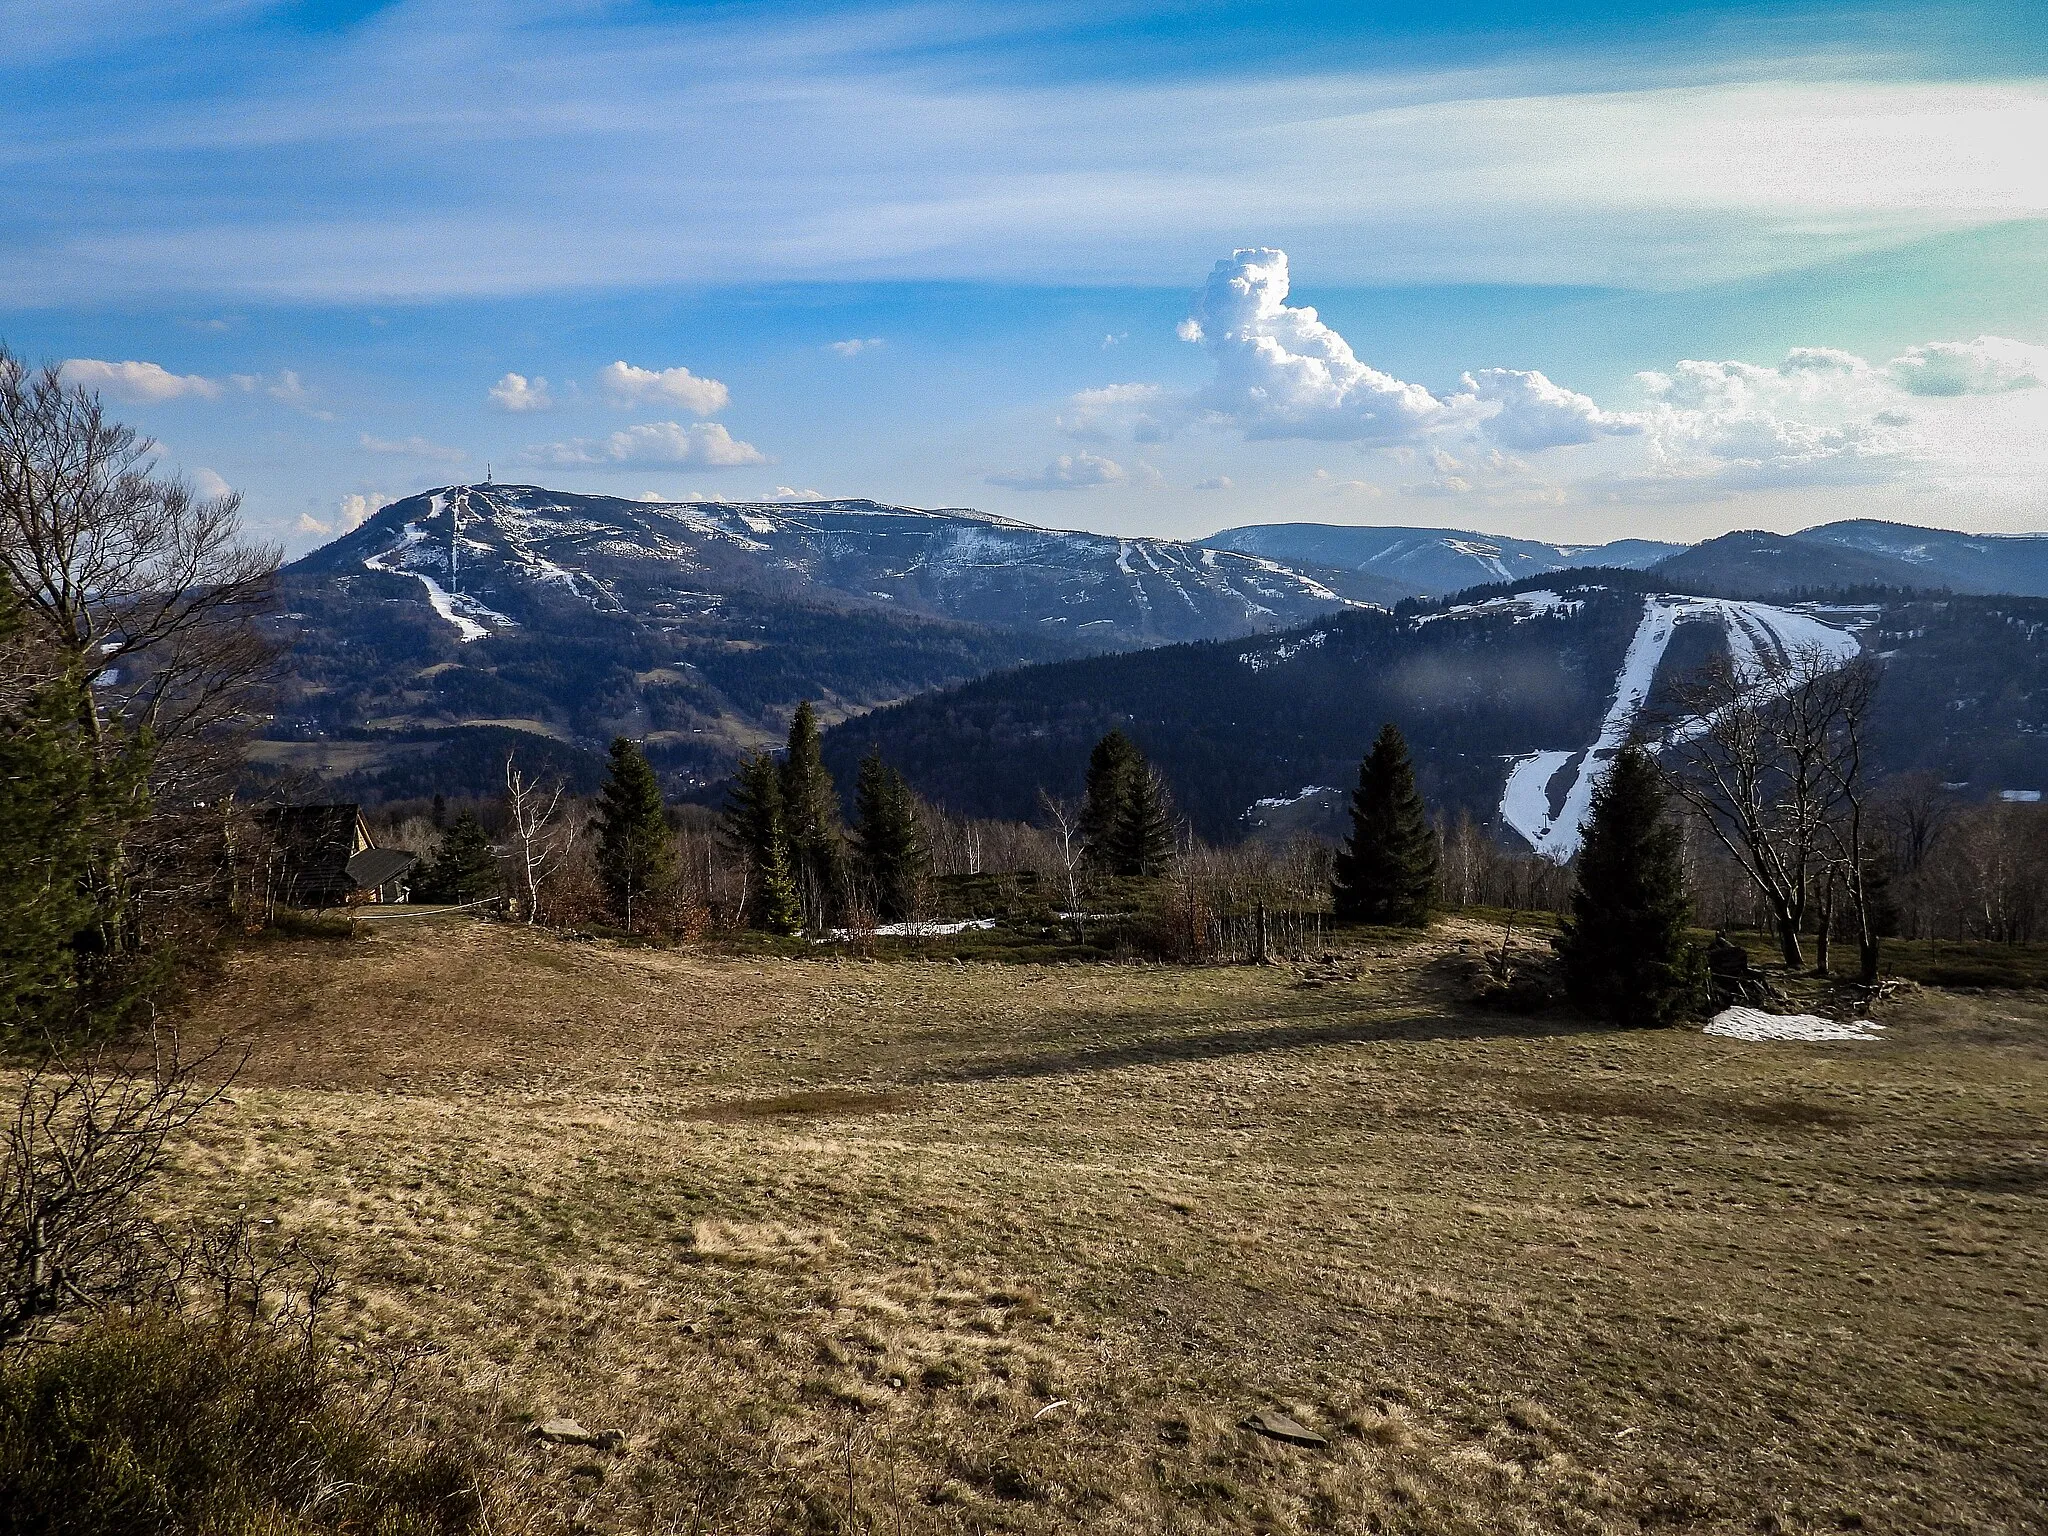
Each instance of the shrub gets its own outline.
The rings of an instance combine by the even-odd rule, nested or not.
[[[251,1320],[143,1312],[102,1314],[60,1342],[47,1343],[0,1367],[0,1533],[11,1536],[149,1536],[172,1531],[218,1536],[299,1536],[335,1532],[436,1536],[485,1528],[475,1459],[440,1445],[394,1442],[380,1431],[316,1341]]]

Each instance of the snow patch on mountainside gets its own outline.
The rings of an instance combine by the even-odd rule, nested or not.
[[[418,552],[427,549],[429,538],[417,522],[405,524],[398,543],[380,554],[364,558],[365,568],[389,574],[409,575],[421,582],[434,612],[457,629],[459,640],[465,643],[488,637],[490,631],[480,619],[513,627],[514,620],[465,595],[448,591],[429,573],[417,567]],[[441,510],[441,497],[435,497],[433,512]],[[438,562],[436,552],[428,551],[427,558]]]
[[[1285,641],[1270,648],[1241,654],[1239,660],[1256,673],[1290,660],[1307,650],[1321,647],[1328,638],[1328,631],[1317,630],[1293,640]]]
[[[1859,654],[1857,637],[1808,613],[1751,602],[1683,596],[1650,595],[1618,674],[1614,696],[1593,744],[1585,752],[1555,811],[1547,789],[1559,770],[1575,755],[1570,751],[1540,750],[1514,762],[1499,805],[1502,820],[1522,835],[1540,856],[1562,865],[1578,852],[1592,796],[1620,748],[1628,741],[1650,691],[1658,666],[1680,621],[1706,619],[1721,623],[1739,680],[1754,686],[1766,686],[1773,671],[1798,655],[1815,654],[1840,667]],[[1678,724],[1665,741],[1685,740],[1706,726],[1696,719]]]

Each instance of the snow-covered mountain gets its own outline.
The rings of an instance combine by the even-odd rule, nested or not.
[[[743,752],[779,735],[798,700],[816,699],[828,719],[1022,663],[1185,640],[1231,638],[1292,626],[1402,591],[1351,573],[1303,571],[1274,560],[1168,541],[1051,531],[964,509],[925,510],[858,501],[744,504],[640,502],[518,485],[448,486],[398,502],[284,571],[287,612],[278,622],[294,663],[278,717],[257,755],[275,767],[354,776],[347,789],[367,796],[482,787],[470,781],[501,771],[505,746],[584,766],[615,732],[640,739],[678,787],[715,782]],[[467,753],[459,775],[449,753]]]
[[[1019,669],[848,721],[828,735],[828,760],[848,768],[872,745],[958,812],[1025,817],[1041,787],[1059,795],[1077,790],[1092,740],[1113,726],[1127,731],[1163,771],[1181,812],[1208,838],[1342,832],[1342,809],[1360,757],[1384,722],[1398,723],[1409,741],[1425,797],[1446,817],[1464,815],[1553,859],[1571,857],[1594,789],[1618,746],[1647,719],[1674,733],[1672,686],[1718,655],[1754,678],[1772,661],[1815,649],[1837,662],[1868,652],[1883,665],[1869,759],[1876,774],[1922,769],[1971,794],[2048,789],[2048,598],[1890,594],[1872,602],[1773,603],[1692,595],[1643,573],[1558,574],[1444,608],[1337,614],[1290,632],[1221,645],[1177,647]]]
[[[1057,638],[1101,650],[1275,630],[1356,602],[1399,598],[1404,590],[1345,573],[1310,572],[1261,555],[1226,552],[1175,541],[1043,529],[968,509],[917,509],[857,500],[793,503],[649,502],[564,493],[522,484],[445,487],[389,506],[356,531],[298,562],[305,573],[367,569],[413,576],[423,599],[467,642],[515,625],[527,598],[536,593],[574,597],[595,608],[659,622],[736,592],[949,619]]]
[[[1201,542],[1206,547],[1261,555],[1273,559],[1373,575],[1402,586],[1415,595],[1446,596],[1483,583],[1514,580],[1573,567],[1644,568],[1683,549],[1683,545],[1634,539],[1587,545],[1554,544],[1457,530],[1402,527],[1365,527],[1303,523],[1249,525],[1222,531]]]

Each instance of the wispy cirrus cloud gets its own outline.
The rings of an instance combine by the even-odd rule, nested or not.
[[[1464,68],[1453,53],[1411,70],[1324,64],[1130,74],[1026,63],[1033,22],[995,7],[963,7],[941,27],[928,7],[799,20],[725,8],[588,13],[422,4],[386,8],[372,25],[223,36],[153,65],[121,96],[25,90],[0,103],[13,169],[36,178],[43,213],[0,230],[0,274],[24,303],[201,290],[298,299],[423,298],[729,279],[736,266],[767,280],[861,277],[1173,282],[1192,251],[1227,246],[1249,224],[1315,260],[1330,282],[1505,281],[1675,287],[1814,263],[1943,231],[2048,217],[2048,87],[2029,79],[1941,78],[1873,59],[1903,78],[1855,78],[1837,51],[1759,45],[1753,64],[1702,41],[1703,61],[1676,67],[1538,47]],[[490,61],[490,108],[445,87],[450,60]]]
[[[361,433],[359,437],[359,445],[364,451],[381,455],[413,458],[425,461],[452,464],[464,462],[469,456],[464,449],[436,443],[417,435],[399,439],[385,439],[369,433]]]

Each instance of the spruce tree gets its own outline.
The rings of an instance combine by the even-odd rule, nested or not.
[[[1675,1023],[1695,1013],[1705,993],[1704,958],[1686,933],[1692,912],[1683,870],[1679,832],[1666,815],[1666,796],[1660,773],[1645,749],[1633,744],[1624,747],[1595,791],[1577,864],[1571,914],[1555,942],[1569,998],[1585,1012],[1625,1025],[1657,1026]]]
[[[444,837],[440,850],[417,883],[416,894],[421,901],[459,904],[479,900],[498,892],[500,884],[496,854],[479,820],[471,810],[461,811]]]
[[[812,915],[821,920],[838,899],[845,877],[845,849],[835,788],[822,760],[820,733],[812,703],[803,701],[793,716],[780,773],[782,820],[792,872],[810,899],[822,909]]]
[[[861,761],[856,790],[856,821],[852,837],[855,870],[864,886],[874,894],[877,916],[887,923],[909,918],[914,908],[918,881],[926,866],[926,853],[916,819],[912,793],[900,774],[883,761],[877,748]]]
[[[675,848],[667,823],[658,779],[638,746],[626,737],[616,737],[610,748],[607,778],[599,797],[597,867],[612,910],[629,933],[642,918],[647,901],[665,892],[675,879]]]
[[[1418,927],[1426,926],[1437,897],[1437,841],[1417,787],[1404,739],[1395,724],[1386,723],[1361,764],[1358,788],[1353,792],[1350,836],[1336,858],[1334,902],[1337,917],[1367,922]]]
[[[95,925],[98,907],[90,892],[109,813],[97,784],[91,750],[80,729],[84,689],[60,673],[40,680],[30,675],[19,690],[0,691],[0,1042],[13,1044],[48,1031],[65,1035],[80,1023],[84,1005],[81,951]],[[17,604],[6,584],[0,582],[0,662],[12,663],[19,653],[29,674],[42,669],[15,648],[25,643]]]
[[[748,859],[750,889],[754,896],[751,919],[755,925],[775,932],[794,932],[801,924],[801,911],[789,859],[782,804],[781,779],[775,759],[765,752],[744,757],[736,774],[724,813],[727,833]]]
[[[1114,867],[1112,848],[1114,830],[1123,818],[1133,779],[1142,769],[1144,759],[1136,746],[1122,731],[1113,729],[1099,740],[1091,751],[1086,778],[1085,798],[1080,819],[1080,835],[1092,861],[1110,869]]]
[[[1175,849],[1169,799],[1158,773],[1140,758],[1125,780],[1125,791],[1108,835],[1108,863],[1113,872],[1121,876],[1147,878],[1162,874]]]
[[[759,895],[757,924],[767,931],[782,935],[799,933],[803,925],[802,905],[784,841],[778,827],[766,848],[758,871]]]

